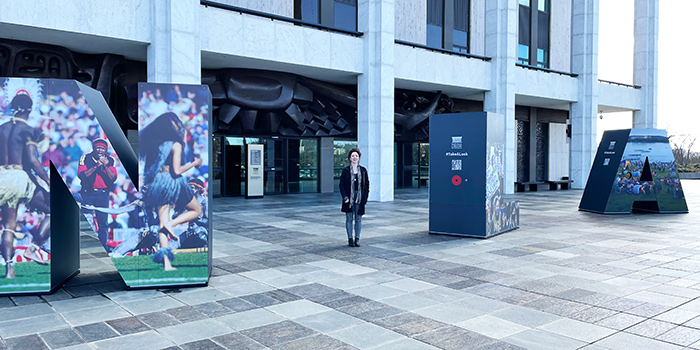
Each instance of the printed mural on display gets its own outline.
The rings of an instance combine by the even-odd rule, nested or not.
[[[61,220],[55,213],[73,204],[56,202],[51,193],[60,193],[63,185],[81,211],[128,287],[199,284],[208,282],[210,263],[209,209],[207,204],[209,173],[209,116],[210,96],[207,86],[190,85],[139,84],[139,153],[137,157],[100,94],[86,85],[70,80],[15,78],[0,78],[0,203],[2,232],[0,264],[4,266],[0,280],[0,293],[48,292],[57,286],[52,276],[59,267],[77,259],[78,249],[56,261],[66,247],[64,242],[78,242],[77,232],[68,232],[55,224]]]

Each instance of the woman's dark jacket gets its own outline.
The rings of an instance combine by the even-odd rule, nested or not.
[[[352,212],[351,203],[345,203],[345,199],[350,199],[351,195],[351,181],[352,177],[351,172],[351,165],[343,169],[340,180],[339,187],[342,199],[341,212]],[[369,191],[369,181],[366,168],[358,164],[359,173],[361,178],[360,191],[361,196],[358,211],[358,215],[364,215]]]

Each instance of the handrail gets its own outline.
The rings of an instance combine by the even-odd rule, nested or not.
[[[601,83],[603,83],[613,85],[617,85],[619,86],[632,88],[637,89],[641,89],[642,87],[638,85],[633,85],[622,83],[605,80],[599,79],[597,80]]]
[[[364,33],[355,31],[350,31],[321,24],[308,22],[296,19],[264,12],[249,9],[231,5],[219,3],[214,1],[204,0],[200,0],[200,4],[204,6],[210,7],[247,14],[290,23],[297,25],[303,26],[335,32],[358,37],[362,37]]]
[[[566,75],[572,77],[578,77],[578,74],[574,73],[555,70],[547,68],[540,67],[529,65],[518,63],[516,63],[516,67],[517,66],[527,69],[542,71],[550,73],[554,73],[562,75]]]
[[[471,58],[479,59],[485,61],[490,61],[491,57],[482,56],[473,54],[457,52],[449,50],[436,48],[416,43],[409,42],[400,40],[395,40],[395,43],[403,45],[410,46],[416,48],[420,48],[437,52]]]

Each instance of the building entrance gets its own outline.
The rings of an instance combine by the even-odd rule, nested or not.
[[[397,188],[413,187],[417,188],[429,186],[429,151],[430,147],[429,143],[410,142],[397,142],[395,145],[395,163],[396,167],[395,176],[395,183]]]
[[[246,173],[245,144],[264,144],[263,160],[264,170],[264,195],[294,193],[318,192],[318,166],[319,160],[318,139],[257,138],[229,137],[223,137],[225,145],[223,149],[224,165],[222,169],[221,194],[225,196],[240,196],[245,194]]]

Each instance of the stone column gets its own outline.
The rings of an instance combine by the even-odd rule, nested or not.
[[[363,73],[358,78],[358,98],[357,123],[358,145],[362,152],[361,164],[368,168],[370,183],[369,201],[392,201],[394,194],[394,37],[395,27],[394,0],[359,0],[358,5],[358,31],[363,32],[363,42],[364,54]]]
[[[577,101],[571,105],[570,117],[571,125],[570,162],[570,177],[573,181],[573,188],[584,189],[586,184],[597,147],[596,136],[598,101],[598,40],[599,0],[578,0],[573,2],[572,14],[572,71],[578,74],[578,92]]]
[[[153,20],[153,25],[151,31],[151,42],[147,49],[147,76],[148,82],[157,83],[168,83],[201,84],[201,60],[199,36],[199,10],[200,5],[198,0],[151,0],[151,16]]]
[[[334,160],[333,137],[322,137],[319,141],[319,156],[318,173],[319,189],[321,193],[333,193],[335,189],[334,186]]]
[[[517,40],[518,2],[507,0],[488,0],[485,5],[485,55],[492,58],[491,63],[491,89],[485,93],[484,110],[505,116],[505,144],[504,161],[505,183],[504,189],[506,193],[513,193],[516,179],[515,96],[515,74],[517,55]]]
[[[633,79],[634,85],[641,85],[641,110],[633,112],[633,122],[634,128],[657,128],[658,67],[658,45],[659,23],[659,0],[635,0],[634,7],[634,39],[634,66]]]

